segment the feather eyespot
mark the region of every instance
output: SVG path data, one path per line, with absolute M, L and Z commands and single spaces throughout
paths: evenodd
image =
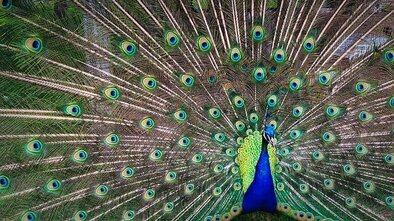
M 25 40 L 25 44 L 24 44 L 27 50 L 31 52 L 36 54 L 40 53 L 43 49 L 43 44 L 41 39 L 37 37 L 30 37 L 32 38 L 28 38 Z
M 1 7 L 4 9 L 9 9 L 12 5 L 12 1 L 10 0 L 0 0 L 1 4 Z
M 7 176 L 3 175 L 0 175 L 0 192 L 4 191 L 8 189 L 10 185 L 10 180 Z
M 124 221 L 129 221 L 133 220 L 135 216 L 135 212 L 132 210 L 128 210 L 123 212 L 123 216 L 122 216 Z
M 141 82 L 144 88 L 150 91 L 156 89 L 158 85 L 158 84 L 157 80 L 153 77 L 147 76 L 148 77 L 144 77 Z
M 103 197 L 107 195 L 109 190 L 108 188 L 109 187 L 103 184 L 99 185 L 98 185 L 95 190 L 95 192 L 96 196 Z
M 57 179 L 52 179 L 48 181 L 45 186 L 45 190 L 48 192 L 53 193 L 59 191 L 61 189 L 62 185 L 61 181 Z
M 251 33 L 253 41 L 257 42 L 261 42 L 265 40 L 266 38 L 266 31 L 264 27 L 259 25 L 255 25 L 252 29 L 252 33 Z
M 25 148 L 26 152 L 32 155 L 38 155 L 42 153 L 44 148 L 44 143 L 41 141 L 37 139 L 32 139 L 34 140 L 30 140 L 25 146 L 24 144 L 24 150 Z
M 235 63 L 239 63 L 242 60 L 244 55 L 243 55 L 242 51 L 237 47 L 233 47 L 235 48 L 230 49 L 229 56 L 231 62 L 237 64 Z
M 187 195 L 191 195 L 194 191 L 195 187 L 194 184 L 187 184 L 186 186 L 185 184 L 184 193 Z
M 149 156 L 150 159 L 156 161 L 156 160 L 160 160 L 162 158 L 163 154 L 161 150 L 156 149 L 152 151 Z
M 112 134 L 108 134 L 105 139 L 104 142 L 107 145 L 111 147 L 113 147 L 117 145 L 118 143 L 119 145 L 120 139 L 119 135 L 118 135 L 114 133 L 110 133 Z
M 171 31 L 167 31 L 165 34 L 165 41 L 167 45 L 173 48 L 174 48 L 178 47 L 180 43 L 180 39 L 178 35 L 178 34 L 174 33 L 176 32 Z
M 209 53 L 211 51 L 212 45 L 211 41 L 206 37 L 204 36 L 200 36 L 197 40 L 197 46 L 199 50 L 205 53 Z
M 77 149 L 73 154 L 72 157 L 73 161 L 77 162 L 78 163 L 83 163 L 87 160 L 88 156 L 88 154 L 85 150 L 81 149 Z
M 155 190 L 153 189 L 147 189 L 144 194 L 144 199 L 147 201 L 151 201 L 155 196 Z
M 118 100 L 121 95 L 119 89 L 113 86 L 110 86 L 106 87 L 103 91 L 103 93 L 104 97 L 108 99 L 109 100 Z
M 221 117 L 221 112 L 218 108 L 214 107 L 213 107 L 209 109 L 209 114 L 212 118 L 217 119 Z
M 123 41 L 120 46 L 121 49 L 124 54 L 128 56 L 135 56 L 138 51 L 138 45 L 135 41 L 129 40 L 127 41 Z
M 287 59 L 287 55 L 284 49 L 277 49 L 273 52 L 273 56 L 272 54 L 274 61 L 278 64 L 283 64 Z
M 142 128 L 146 130 L 150 130 L 154 128 L 155 126 L 155 122 L 151 117 L 147 117 L 143 119 L 140 122 L 141 129 Z
M 309 37 L 305 39 L 303 43 L 303 47 L 305 51 L 305 52 L 310 53 L 314 51 L 315 47 L 315 39 L 313 37 Z
M 38 217 L 36 212 L 30 211 L 28 211 L 24 213 L 20 216 L 20 220 L 23 221 L 34 221 L 38 220 Z
M 78 211 L 74 214 L 73 219 L 73 220 L 78 221 L 82 221 L 86 220 L 87 216 L 88 216 L 86 211 L 82 210 Z

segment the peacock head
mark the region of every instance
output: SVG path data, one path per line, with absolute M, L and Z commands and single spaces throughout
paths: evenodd
M 274 146 L 276 143 L 275 133 L 275 129 L 271 126 L 265 126 L 263 131 L 263 135 L 264 139 L 272 145 Z

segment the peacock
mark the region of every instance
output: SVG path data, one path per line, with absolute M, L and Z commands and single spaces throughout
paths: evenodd
M 333 220 L 386 221 L 394 219 L 394 0 L 390 0 L 0 0 L 0 220 L 34 221 L 39 220 L 79 221 L 88 220 L 160 220 L 183 221 L 276 220 L 328 221 Z

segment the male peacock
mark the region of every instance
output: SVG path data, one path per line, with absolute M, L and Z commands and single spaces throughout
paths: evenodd
M 100 0 L 0 0 L 0 220 L 207 220 L 230 220 L 238 215 L 260 211 L 261 219 L 273 213 L 300 220 L 394 220 L 394 150 L 394 0 Z

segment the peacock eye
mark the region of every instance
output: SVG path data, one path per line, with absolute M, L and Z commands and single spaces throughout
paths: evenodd
M 283 191 L 285 187 L 285 186 L 282 182 L 278 182 L 276 185 L 276 189 L 279 191 Z
M 215 119 L 219 119 L 217 118 L 221 117 L 221 112 L 218 108 L 214 107 L 213 107 L 209 109 L 209 113 L 210 117 L 214 118 Z
M 345 197 L 345 202 L 347 207 L 351 208 L 355 207 L 356 203 L 355 202 L 355 198 L 351 197 L 347 197 L 346 199 Z
M 278 102 L 278 96 L 274 94 L 273 94 L 267 97 L 267 103 L 268 107 L 273 108 L 277 106 Z
M 300 190 L 302 193 L 306 193 L 309 192 L 309 186 L 306 184 L 300 184 L 299 186 Z
M 207 53 L 211 51 L 212 45 L 211 41 L 208 38 L 204 36 L 200 36 L 197 40 L 197 46 L 199 50 L 205 53 Z
M 7 190 L 9 188 L 10 184 L 10 180 L 7 176 L 3 175 L 0 175 L 0 192 L 3 191 Z
M 329 86 L 332 82 L 334 76 L 334 72 L 331 72 L 323 71 L 318 74 L 318 83 L 323 86 Z
M 3 9 L 9 9 L 12 5 L 12 4 L 11 0 L 0 0 L 1 6 Z
M 180 39 L 179 35 L 172 31 L 167 31 L 165 34 L 165 41 L 167 45 L 173 48 L 174 48 L 178 47 L 180 43 Z
M 144 196 L 143 196 L 146 201 L 148 201 L 152 200 L 155 196 L 155 190 L 153 189 L 147 189 L 144 194 Z
M 107 195 L 108 193 L 108 187 L 106 185 L 102 184 L 100 185 L 98 185 L 95 190 L 96 197 L 97 196 L 102 197 Z
M 187 120 L 187 116 L 188 116 L 186 112 L 187 111 L 185 111 L 181 109 L 180 109 L 176 111 L 173 115 L 176 120 L 176 121 L 181 123 Z
M 328 119 L 332 120 L 337 118 L 343 115 L 345 111 L 345 108 L 340 107 L 335 105 L 328 105 L 326 108 L 325 113 Z
M 177 174 L 175 172 L 171 171 L 167 173 L 165 177 L 165 181 L 168 183 L 174 182 L 176 180 L 177 176 Z
M 289 84 L 289 88 L 291 91 L 296 92 L 300 90 L 302 88 L 303 84 L 302 80 L 299 78 L 294 78 L 290 80 Z
M 174 203 L 172 202 L 167 202 L 169 203 L 165 203 L 163 207 L 164 212 L 167 213 L 171 212 L 172 211 L 174 207 Z
M 292 167 L 296 172 L 300 172 L 302 169 L 302 165 L 298 162 L 296 162 L 292 164 Z
M 235 96 L 233 99 L 233 103 L 236 108 L 243 108 L 245 103 L 245 100 L 240 96 Z
M 150 117 L 145 117 L 147 118 L 143 118 L 140 122 L 140 126 L 142 129 L 149 130 L 153 129 L 155 126 L 155 121 Z
M 141 84 L 142 82 L 142 85 L 146 90 L 151 91 L 156 89 L 158 85 L 158 84 L 157 80 L 153 77 L 148 76 L 143 78 Z
M 88 156 L 88 154 L 85 150 L 81 149 L 77 149 L 76 152 L 75 150 L 72 156 L 73 161 L 79 163 L 83 163 L 87 160 Z
M 138 51 L 138 45 L 135 41 L 131 40 L 126 40 L 128 41 L 124 41 L 120 44 L 120 48 L 125 55 L 130 56 L 135 56 Z
M 73 220 L 78 221 L 82 221 L 86 220 L 87 216 L 87 212 L 83 210 L 79 210 L 81 211 L 78 211 L 74 214 L 73 219 Z
M 195 82 L 194 77 L 193 75 L 189 74 L 184 74 L 182 75 L 181 75 L 180 79 L 182 84 L 186 87 L 189 88 L 193 87 Z
M 328 132 L 324 132 L 322 135 L 322 139 L 324 143 L 329 144 L 335 142 L 336 138 L 336 136 L 330 131 L 326 131 Z
M 150 153 L 149 158 L 152 160 L 159 160 L 163 157 L 161 156 L 163 155 L 161 150 L 156 149 L 154 150 Z
M 222 172 L 224 168 L 222 164 L 216 164 L 213 169 L 215 173 L 221 173 Z
M 384 161 L 388 164 L 390 164 L 388 165 L 394 164 L 394 159 L 393 161 L 394 158 L 392 154 L 386 154 L 384 157 Z
M 361 80 L 357 82 L 355 86 L 356 93 L 361 94 L 365 94 L 371 91 L 372 89 L 372 84 L 369 83 L 365 81 Z
M 203 155 L 201 154 L 196 154 L 192 157 L 192 161 L 195 163 L 200 163 L 203 159 Z
M 343 169 L 346 175 L 351 175 L 355 174 L 356 171 L 354 167 L 350 164 L 347 164 L 343 166 Z
M 41 39 L 37 37 L 30 37 L 32 38 L 27 38 L 25 41 L 25 48 L 29 51 L 35 54 L 36 54 L 40 53 L 43 49 L 43 44 Z
M 115 134 L 116 133 L 112 133 L 107 135 L 104 141 L 104 143 L 110 147 L 113 147 L 117 145 L 118 143 L 119 145 L 120 139 L 119 135 Z
M 214 140 L 220 143 L 223 143 L 225 141 L 226 137 L 224 133 L 220 132 L 215 134 L 214 133 L 213 139 L 214 137 Z
M 329 190 L 332 190 L 334 187 L 334 181 L 331 179 L 325 179 L 323 182 L 325 188 Z
M 367 182 L 364 182 L 363 186 L 365 191 L 369 193 L 370 193 L 374 192 L 375 188 L 375 184 L 374 183 L 370 181 L 365 181 Z
M 266 78 L 267 72 L 266 68 L 262 67 L 257 67 L 252 70 L 252 79 L 253 79 L 257 82 L 264 82 L 265 78 Z
M 392 49 L 387 49 L 384 53 L 384 59 L 388 62 L 389 62 L 393 63 L 394 61 L 394 50 Z
M 27 153 L 35 156 L 41 154 L 43 151 L 44 147 L 44 143 L 41 141 L 37 139 L 34 139 L 28 142 L 28 143 L 24 145 L 24 149 L 25 149 Z
M 135 170 L 134 172 L 134 168 L 130 167 L 128 167 L 124 168 L 121 172 L 121 177 L 125 179 L 132 178 L 130 177 L 134 176 Z
M 252 29 L 252 33 L 251 33 L 253 41 L 257 42 L 261 42 L 265 40 L 266 38 L 266 31 L 264 27 L 259 25 L 255 25 Z
M 273 56 L 272 54 L 274 61 L 278 64 L 283 64 L 287 59 L 287 55 L 284 49 L 277 49 L 273 52 Z
M 361 155 L 366 155 L 368 152 L 368 148 L 365 146 L 361 144 L 357 144 L 355 147 L 356 154 Z
M 123 218 L 122 220 L 126 221 L 130 221 L 134 219 L 135 215 L 135 212 L 132 210 L 126 210 L 128 211 L 124 211 L 123 214 L 122 218 Z
M 385 198 L 385 201 L 388 206 L 393 207 L 394 203 L 393 204 L 394 201 L 393 196 L 389 196 Z
M 303 47 L 305 51 L 305 52 L 310 53 L 314 51 L 315 47 L 315 39 L 313 37 L 309 37 L 305 39 L 303 43 Z
M 239 120 L 240 121 L 237 121 L 235 122 L 235 126 L 238 131 L 242 131 L 246 128 L 245 123 Z
M 191 145 L 191 141 L 189 137 L 185 136 L 181 137 L 178 141 L 178 145 L 182 148 L 187 148 Z
M 73 117 L 77 117 L 81 116 L 82 112 L 80 107 L 79 105 L 74 103 L 71 103 L 67 105 L 63 108 L 63 113 L 66 115 L 68 115 Z
M 236 64 L 236 63 L 240 62 L 243 58 L 243 54 L 239 48 L 237 47 L 233 47 L 235 48 L 231 48 L 229 53 L 229 57 L 231 62 Z
M 37 214 L 35 212 L 31 211 L 28 211 L 24 213 L 20 216 L 20 220 L 27 221 L 34 221 L 38 220 L 37 218 Z
M 51 192 L 52 193 L 57 191 L 60 190 L 60 189 L 62 185 L 61 181 L 57 179 L 52 179 L 48 181 L 47 182 L 45 186 L 45 190 L 48 192 Z
M 298 105 L 294 107 L 292 111 L 292 115 L 296 118 L 297 118 L 301 117 L 304 113 L 305 110 L 303 106 L 300 106 Z
M 185 195 L 189 195 L 193 194 L 195 188 L 194 184 L 189 184 L 185 185 L 184 191 Z
M 119 89 L 117 89 L 117 88 L 113 86 L 109 86 L 103 90 L 103 93 L 104 97 L 108 99 L 109 100 L 118 100 L 121 94 L 120 93 Z
M 303 133 L 301 130 L 297 129 L 294 129 L 290 131 L 290 138 L 295 141 L 296 140 L 300 139 L 302 137 Z
M 271 66 L 269 70 L 270 70 L 270 74 L 272 75 L 275 75 L 277 72 L 278 68 L 274 66 Z
M 361 111 L 358 115 L 358 119 L 362 122 L 360 123 L 365 123 L 371 121 L 373 119 L 373 115 L 366 111 Z
M 208 83 L 212 85 L 213 85 L 217 82 L 218 78 L 214 75 L 210 75 L 207 79 Z
M 279 150 L 279 155 L 281 155 L 283 157 L 287 157 L 288 156 L 290 152 L 288 148 L 286 147 L 284 147 Z
M 218 197 L 220 194 L 221 196 L 222 190 L 222 188 L 220 187 L 215 187 L 212 192 L 213 194 L 213 196 Z
M 250 123 L 255 124 L 259 121 L 259 116 L 255 113 L 250 113 L 249 115 L 249 119 Z

